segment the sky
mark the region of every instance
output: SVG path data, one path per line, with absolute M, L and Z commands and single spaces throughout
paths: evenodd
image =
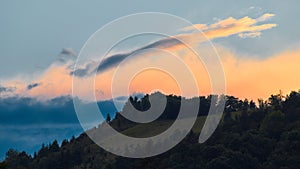
M 133 78 L 129 86 L 125 86 L 125 82 L 128 72 L 134 72 L 139 66 L 155 64 L 157 60 L 161 63 L 177 64 L 177 60 L 167 54 L 161 54 L 156 51 L 143 51 L 151 47 L 166 50 L 179 55 L 182 60 L 195 75 L 195 80 L 201 89 L 198 94 L 187 90 L 188 96 L 199 95 L 206 95 L 211 93 L 211 86 L 205 66 L 199 62 L 195 62 L 195 56 L 172 39 L 156 36 L 136 37 L 122 43 L 101 64 L 99 69 L 96 60 L 92 60 L 75 73 L 72 69 L 83 45 L 93 33 L 106 24 L 122 16 L 142 12 L 160 12 L 167 13 L 181 17 L 191 22 L 194 27 L 183 27 L 173 34 L 175 38 L 184 39 L 192 46 L 204 52 L 207 48 L 200 46 L 205 41 L 194 29 L 200 29 L 213 44 L 219 54 L 223 67 L 226 84 L 226 93 L 234 96 L 256 100 L 260 98 L 266 99 L 272 94 L 276 94 L 281 90 L 285 93 L 300 89 L 299 65 L 300 61 L 300 23 L 295 19 L 300 14 L 298 8 L 300 1 L 240 1 L 228 0 L 192 1 L 187 2 L 170 0 L 145 2 L 139 1 L 90 1 L 86 2 L 66 0 L 40 1 L 35 0 L 21 1 L 0 1 L 0 59 L 0 104 L 2 108 L 0 112 L 0 157 L 3 157 L 8 147 L 34 152 L 42 143 L 55 139 L 61 140 L 78 134 L 82 132 L 69 99 L 72 94 L 72 78 L 84 79 L 89 78 L 92 72 L 97 72 L 95 87 L 98 100 L 109 100 L 114 96 L 121 98 L 133 93 L 148 93 L 158 88 L 166 93 L 181 94 L 176 80 L 165 72 L 154 70 L 146 70 L 139 73 Z M 185 77 L 184 71 L 174 66 L 169 69 L 175 71 L 179 78 Z M 121 73 L 115 75 L 121 79 L 116 84 L 112 79 L 115 70 Z M 110 91 L 112 85 L 116 86 L 115 94 Z M 118 64 L 123 64 L 120 70 L 116 69 Z M 185 87 L 189 87 L 190 82 L 186 80 Z M 82 95 L 87 91 L 82 88 Z M 35 110 L 42 107 L 39 113 Z M 123 27 L 119 29 L 127 29 L 131 28 Z M 129 56 L 135 54 L 134 59 Z M 152 79 L 165 79 L 162 81 Z M 15 138 L 24 138 L 19 140 Z

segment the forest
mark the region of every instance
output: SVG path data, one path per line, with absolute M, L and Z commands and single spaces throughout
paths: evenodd
M 212 136 L 204 143 L 200 144 L 198 141 L 200 130 L 207 115 L 213 96 L 200 97 L 200 105 L 197 122 L 187 136 L 177 145 L 172 149 L 162 154 L 152 157 L 139 159 L 120 157 L 105 151 L 97 145 L 83 132 L 78 138 L 65 139 L 61 144 L 55 140 L 50 144 L 43 144 L 40 149 L 32 155 L 12 149 L 7 152 L 5 160 L 0 163 L 0 169 L 132 169 L 136 168 L 155 169 L 300 169 L 300 92 L 292 91 L 289 95 L 284 96 L 280 94 L 271 95 L 267 100 L 260 99 L 256 102 L 252 100 L 240 99 L 233 96 L 226 96 L 226 101 L 225 108 L 221 122 Z M 183 97 L 171 95 L 167 95 L 167 103 L 166 108 L 160 117 L 156 120 L 146 125 L 143 125 L 126 119 L 119 113 L 113 118 L 108 115 L 106 121 L 114 128 L 119 131 L 132 136 L 142 133 L 146 136 L 154 135 L 168 128 L 177 117 L 180 106 L 181 99 L 190 100 Z M 127 111 L 126 106 L 130 103 L 137 109 L 143 111 L 149 109 L 150 105 L 149 100 L 149 95 L 145 95 L 143 98 L 129 97 L 122 111 Z M 160 124 L 161 128 L 155 131 L 147 129 L 156 127 Z

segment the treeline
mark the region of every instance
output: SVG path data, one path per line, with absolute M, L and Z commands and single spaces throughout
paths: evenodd
M 185 97 L 178 96 L 174 95 L 170 95 L 164 96 L 161 92 L 157 92 L 150 95 L 146 94 L 143 98 L 138 99 L 137 97 L 129 97 L 128 101 L 125 105 L 124 109 L 126 110 L 126 105 L 127 107 L 130 102 L 137 110 L 144 111 L 148 110 L 151 106 L 149 99 L 149 97 L 153 97 L 153 98 L 157 99 L 161 99 L 162 97 L 166 97 L 167 101 L 165 109 L 161 116 L 158 118 L 161 120 L 172 119 L 176 119 L 177 116 L 180 109 L 181 102 L 184 101 L 192 101 L 198 98 L 199 104 L 198 116 L 205 116 L 208 114 L 211 103 L 216 104 L 217 99 L 219 95 L 210 95 L 206 97 L 204 96 L 200 96 L 197 98 L 186 99 Z M 256 108 L 255 102 L 252 100 L 248 101 L 248 99 L 241 100 L 233 96 L 226 96 L 226 103 L 225 110 L 226 112 L 239 111 L 245 110 L 252 109 Z M 260 103 L 263 100 L 259 100 Z
M 144 168 L 165 169 L 170 168 L 179 169 L 183 168 L 188 169 L 202 168 L 207 169 L 230 169 L 234 168 L 243 169 L 296 169 L 300 168 L 300 96 L 299 92 L 291 92 L 288 96 L 282 96 L 281 94 L 271 95 L 267 101 L 259 100 L 257 106 L 254 101 L 241 100 L 232 96 L 226 96 L 226 104 L 222 121 L 212 136 L 203 144 L 198 143 L 199 133 L 190 132 L 188 136 L 179 144 L 174 148 L 167 152 L 158 156 L 142 159 L 130 159 L 113 155 L 100 148 L 92 142 L 86 134 L 82 134 L 77 138 L 66 140 L 60 145 L 55 141 L 49 145 L 43 145 L 41 149 L 33 156 L 14 150 L 9 150 L 6 155 L 6 159 L 0 165 L 0 169 L 82 169 L 99 169 L 103 168 L 120 169 Z M 158 120 L 174 119 L 179 109 L 181 97 L 169 95 L 167 100 L 168 104 L 166 110 Z M 125 119 L 118 113 L 115 119 L 109 120 L 111 125 L 121 131 L 136 125 L 136 124 Z M 144 111 L 150 108 L 149 99 L 149 95 L 141 99 L 130 97 L 128 101 L 132 103 L 135 108 Z M 210 105 L 212 96 L 200 97 L 201 104 L 198 116 L 206 115 Z

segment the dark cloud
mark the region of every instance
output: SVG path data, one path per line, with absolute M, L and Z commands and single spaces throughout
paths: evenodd
M 135 52 L 130 52 L 132 53 L 126 53 L 113 55 L 107 58 L 102 61 L 97 69 L 97 72 L 101 72 L 106 70 L 112 67 L 116 66 L 126 58 Z
M 155 42 L 149 44 L 143 47 L 137 49 L 131 52 L 126 53 L 116 54 L 106 58 L 103 60 L 102 61 L 97 69 L 97 72 L 101 73 L 102 72 L 116 66 L 120 63 L 125 59 L 131 55 L 136 54 L 139 52 L 141 52 L 143 50 L 154 48 L 163 49 L 161 48 L 166 48 L 177 45 L 181 43 L 182 42 L 175 38 L 164 38 L 166 39 L 159 40 Z
M 79 77 L 83 77 L 89 75 L 94 71 L 96 70 L 94 70 L 96 66 L 96 62 L 93 61 L 89 63 L 83 68 L 78 68 L 75 70 L 70 72 L 70 75 L 73 75 Z
M 30 90 L 37 87 L 41 85 L 41 83 L 31 83 L 33 84 L 29 84 L 27 87 L 27 90 Z
M 58 61 L 62 63 L 65 63 L 71 60 L 72 60 L 76 59 L 77 55 L 77 53 L 71 48 L 63 48 L 60 53 L 62 55 L 59 55 Z
M 15 97 L 0 98 L 0 125 L 7 124 L 12 124 L 16 125 L 31 124 L 71 124 L 78 123 L 77 117 L 74 109 L 73 100 L 71 96 L 63 96 L 54 98 L 50 100 L 44 101 L 38 101 L 37 99 L 29 97 L 21 97 L 13 96 Z M 117 111 L 113 104 L 112 100 L 108 100 L 104 101 L 99 101 L 98 103 L 99 107 L 104 114 L 110 113 L 112 115 Z M 84 103 L 88 105 L 93 103 Z
M 95 70 L 91 70 L 92 67 L 88 64 L 83 68 L 79 68 L 69 74 L 74 75 L 80 77 L 88 76 L 95 72 L 100 73 L 105 71 L 116 66 L 120 63 L 125 59 L 131 55 L 136 54 L 142 51 L 143 50 L 154 48 L 161 49 L 170 47 L 181 44 L 182 42 L 179 40 L 175 38 L 166 38 L 159 40 L 137 49 L 130 52 L 124 53 L 115 54 L 108 57 L 102 60 L 100 64 Z
M 70 72 L 70 75 L 74 76 L 72 75 L 79 77 L 83 77 L 87 75 L 89 71 L 89 68 L 87 67 L 85 68 L 79 68 L 75 70 Z
M 60 51 L 61 54 L 73 56 L 77 56 L 77 53 L 71 48 L 63 48 L 61 52 Z
M 5 87 L 0 85 L 0 93 L 14 92 L 16 88 L 14 87 Z

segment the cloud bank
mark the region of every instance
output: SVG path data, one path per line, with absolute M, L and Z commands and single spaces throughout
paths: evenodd
M 0 159 L 2 159 L 9 148 L 14 148 L 22 151 L 24 150 L 30 153 L 38 150 L 42 143 L 47 144 L 51 141 L 55 140 L 62 141 L 63 139 L 70 138 L 74 135 L 78 135 L 83 132 L 74 109 L 73 101 L 71 96 L 62 96 L 44 101 L 39 101 L 38 99 L 31 97 L 15 97 L 0 98 Z M 117 110 L 111 100 L 105 100 L 107 101 L 98 102 L 99 107 L 105 117 L 109 113 L 113 118 Z M 94 127 L 93 123 L 90 127 Z

